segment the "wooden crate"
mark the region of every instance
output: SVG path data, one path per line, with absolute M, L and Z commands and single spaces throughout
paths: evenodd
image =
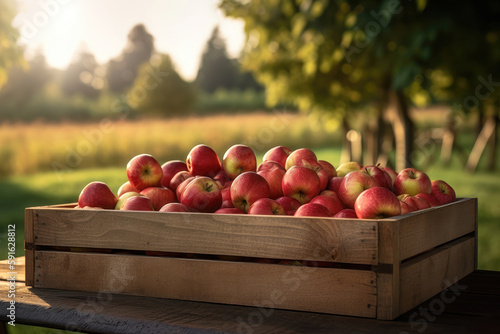
M 450 204 L 392 218 L 376 220 L 271 216 L 223 215 L 192 213 L 171 213 L 101 210 L 76 210 L 67 205 L 27 208 L 25 218 L 26 280 L 28 286 L 96 292 L 98 297 L 111 293 L 118 293 L 220 303 L 307 311 L 385 319 L 393 319 L 443 290 L 448 285 L 474 271 L 477 265 L 477 199 L 464 198 Z M 256 259 L 295 260 L 278 263 L 266 263 Z

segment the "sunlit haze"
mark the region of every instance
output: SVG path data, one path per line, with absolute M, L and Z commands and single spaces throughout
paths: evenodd
M 21 32 L 21 43 L 25 46 L 27 58 L 39 51 L 43 52 L 50 66 L 62 69 L 67 67 L 76 51 L 83 49 L 93 53 L 98 61 L 102 64 L 119 55 L 126 44 L 128 31 L 136 24 L 143 23 L 155 39 L 155 47 L 160 52 L 169 54 L 173 59 L 179 72 L 186 80 L 195 79 L 203 49 L 214 27 L 219 24 L 221 33 L 226 42 L 230 57 L 238 57 L 244 42 L 243 22 L 226 18 L 217 7 L 218 0 L 185 0 L 181 1 L 165 0 L 17 0 L 19 13 L 13 23 Z

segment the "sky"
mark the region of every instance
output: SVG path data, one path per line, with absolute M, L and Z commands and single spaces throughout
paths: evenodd
M 72 60 L 76 50 L 84 49 L 94 54 L 98 62 L 103 64 L 121 53 L 127 42 L 127 35 L 132 27 L 142 22 L 155 39 L 155 48 L 160 52 L 169 54 L 173 59 L 179 73 L 187 80 L 195 79 L 201 55 L 214 27 L 219 25 L 221 34 L 226 41 L 228 53 L 231 57 L 237 57 L 243 48 L 244 40 L 244 26 L 242 21 L 226 18 L 217 7 L 218 0 L 18 0 L 18 14 L 13 23 L 21 32 L 21 42 L 25 47 L 27 59 L 40 51 L 45 55 L 49 65 L 64 70 Z

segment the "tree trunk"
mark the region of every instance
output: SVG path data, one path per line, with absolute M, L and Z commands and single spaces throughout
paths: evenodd
M 368 124 L 365 127 L 363 134 L 364 149 L 363 160 L 363 165 L 375 165 L 379 162 L 378 160 L 382 147 L 384 130 L 382 114 L 382 108 L 377 113 L 376 117 L 370 120 Z
M 396 160 L 395 165 L 397 172 L 405 168 L 412 167 L 411 158 L 413 151 L 414 127 L 413 121 L 410 119 L 407 100 L 402 91 L 399 90 L 390 92 L 388 109 L 389 117 L 393 127 L 395 141 L 396 155 Z
M 497 142 L 498 120 L 499 122 L 498 115 L 498 111 L 494 110 L 492 117 L 494 123 L 494 127 L 492 135 L 489 140 L 488 143 L 489 150 L 488 165 L 487 167 L 488 171 L 492 172 L 496 170 L 496 160 L 497 146 Z
M 445 123 L 444 131 L 442 140 L 441 155 L 441 161 L 444 166 L 449 166 L 451 162 L 452 154 L 454 146 L 456 134 L 456 122 L 454 114 L 452 110 L 449 110 L 446 118 Z
M 344 118 L 342 122 L 342 129 L 343 133 L 342 140 L 342 150 L 341 154 L 340 163 L 342 163 L 352 161 L 352 153 L 351 142 L 347 139 L 347 135 L 350 129 L 349 125 L 347 121 L 344 116 Z
M 479 163 L 481 157 L 487 144 L 495 134 L 497 128 L 496 115 L 488 115 L 484 124 L 475 142 L 466 165 L 466 169 L 471 172 L 475 172 Z

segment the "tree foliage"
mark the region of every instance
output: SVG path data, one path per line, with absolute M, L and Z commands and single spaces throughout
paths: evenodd
M 103 79 L 98 76 L 97 71 L 98 65 L 93 54 L 85 51 L 82 51 L 77 54 L 76 60 L 70 64 L 63 74 L 62 83 L 62 90 L 64 94 L 68 96 L 77 95 L 81 95 L 88 98 L 94 98 L 98 97 L 103 85 Z
M 7 74 L 9 69 L 13 66 L 22 62 L 23 59 L 22 54 L 22 50 L 17 43 L 19 36 L 19 31 L 12 26 L 12 21 L 14 18 L 16 13 L 14 0 L 0 0 L 0 90 L 7 80 Z

